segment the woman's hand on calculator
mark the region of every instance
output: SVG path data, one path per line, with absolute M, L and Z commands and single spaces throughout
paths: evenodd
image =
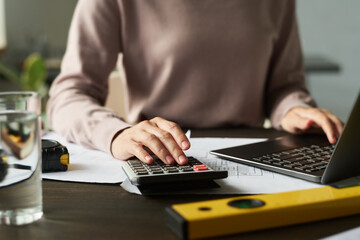
M 111 146 L 111 151 L 114 157 L 121 160 L 125 160 L 133 156 L 135 156 L 142 161 L 146 163 L 152 163 L 154 160 L 151 155 L 146 149 L 150 150 L 166 164 L 172 164 L 176 161 L 178 164 L 183 165 L 189 161 L 183 151 L 190 148 L 190 143 L 189 141 L 181 129 L 176 123 L 168 121 L 159 117 L 157 117 L 150 120 L 143 121 L 129 128 L 122 130 L 113 140 Z

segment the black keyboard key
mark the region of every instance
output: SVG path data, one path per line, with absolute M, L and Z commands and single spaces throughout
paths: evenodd
M 270 156 L 263 156 L 259 158 L 260 161 L 269 160 L 273 158 Z
M 299 160 L 295 158 L 293 158 L 284 160 L 282 161 L 289 164 L 294 163 L 299 161 Z
M 313 158 L 320 157 L 321 157 L 321 155 L 317 153 L 309 155 L 308 154 L 309 157 L 315 159 Z
M 323 165 L 315 168 L 321 170 L 322 170 L 326 168 L 327 166 L 328 165 Z
M 270 159 L 271 160 L 264 160 L 263 163 L 265 163 L 270 164 L 274 162 L 274 161 Z
M 299 166 L 297 167 L 294 168 L 298 170 L 304 171 L 311 168 L 312 167 L 306 166 Z
M 296 167 L 301 166 L 300 164 L 296 163 L 292 163 L 290 164 L 284 164 L 284 167 L 292 168 L 292 169 Z
M 310 165 L 308 161 L 304 160 L 302 161 L 298 161 L 297 163 L 303 166 L 309 166 Z
M 306 169 L 305 171 L 310 173 L 314 173 L 315 172 L 320 171 L 320 169 L 312 168 L 308 168 L 310 169 Z
M 322 163 L 320 162 L 321 163 L 316 163 L 309 165 L 313 168 L 320 167 L 321 166 L 325 166 L 325 168 L 327 164 Z
M 275 153 L 270 156 L 273 157 L 279 158 L 283 156 L 283 154 L 279 153 Z
M 298 149 L 302 152 L 305 152 L 311 150 L 311 149 L 312 148 L 305 147 Z
M 284 165 L 284 163 L 282 162 L 274 162 L 273 165 L 280 166 Z

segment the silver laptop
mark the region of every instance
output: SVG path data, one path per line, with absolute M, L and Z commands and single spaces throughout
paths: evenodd
M 276 139 L 258 143 L 216 150 L 210 152 L 211 154 L 236 162 L 295 177 L 318 183 L 327 184 L 354 178 L 360 183 L 360 91 L 348 120 L 340 137 L 336 145 L 331 145 L 324 135 L 317 135 L 287 136 Z

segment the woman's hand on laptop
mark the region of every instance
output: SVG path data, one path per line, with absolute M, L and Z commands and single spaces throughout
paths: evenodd
M 340 136 L 343 128 L 343 123 L 334 115 L 328 110 L 324 109 L 313 108 L 299 107 L 291 108 L 282 120 L 281 125 L 283 129 L 291 133 L 295 134 L 299 134 L 316 129 L 322 129 L 331 144 L 335 144 Z
M 122 131 L 115 137 L 111 144 L 111 151 L 114 157 L 121 160 L 125 160 L 133 156 L 135 156 L 142 161 L 149 164 L 155 161 L 149 152 L 151 151 L 162 160 L 165 164 L 173 164 L 175 161 L 181 165 L 186 164 L 188 161 L 183 151 L 190 148 L 190 143 L 189 141 L 181 129 L 176 123 L 168 121 L 159 117 L 157 117 L 150 120 L 146 120 Z

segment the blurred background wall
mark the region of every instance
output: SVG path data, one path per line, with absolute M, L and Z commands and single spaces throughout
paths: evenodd
M 6 25 L 8 46 L 5 56 L 1 56 L 2 60 L 4 58 L 12 64 L 15 64 L 15 61 L 27 54 L 34 51 L 39 51 L 47 57 L 52 57 L 56 58 L 61 57 L 65 48 L 67 39 L 68 31 L 72 16 L 77 0 L 53 0 L 49 1 L 45 0 L 5 0 L 5 5 Z
M 307 73 L 307 79 L 310 90 L 320 106 L 331 110 L 343 120 L 346 120 L 352 104 L 360 88 L 359 70 L 360 66 L 360 0 L 316 0 L 299 0 L 297 4 L 298 19 L 304 52 L 305 56 L 320 56 L 340 66 L 340 71 L 319 71 Z M 17 70 L 21 69 L 21 64 L 24 58 L 32 52 L 40 52 L 47 60 L 50 82 L 58 72 L 60 60 L 65 50 L 68 30 L 77 0 L 5 0 L 5 6 L 7 41 L 8 45 L 6 51 L 1 53 L 0 62 Z
M 312 54 L 324 56 L 339 64 L 340 68 L 340 73 L 320 73 L 308 74 L 307 78 L 310 91 L 317 101 L 319 106 L 325 108 L 329 109 L 344 120 L 346 120 L 351 107 L 360 89 L 360 16 L 359 12 L 360 6 L 360 1 L 356 0 L 319 0 L 315 1 L 311 0 L 298 0 L 297 5 L 298 19 L 303 48 L 304 55 L 312 55 Z

